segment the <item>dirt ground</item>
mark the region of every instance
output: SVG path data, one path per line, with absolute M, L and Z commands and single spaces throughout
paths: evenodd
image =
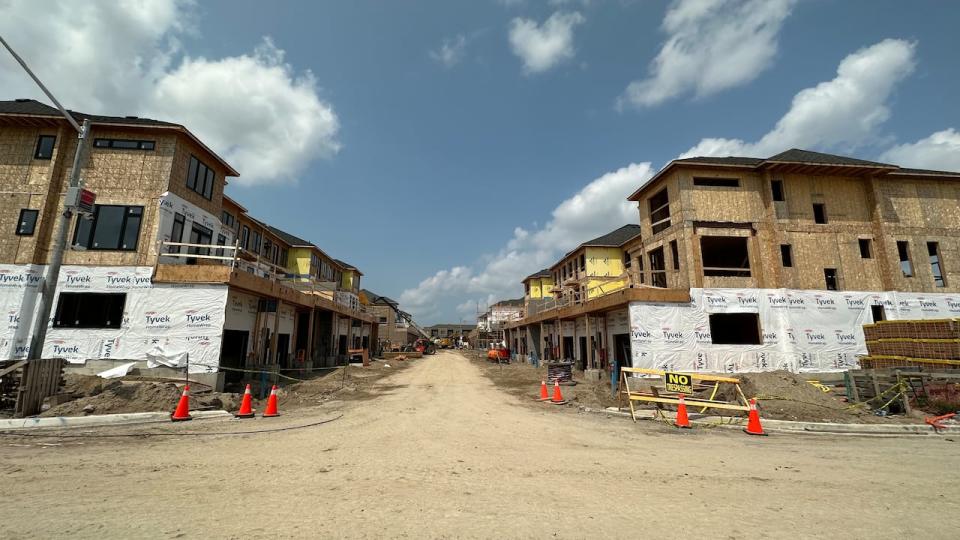
M 182 392 L 183 382 L 169 380 L 103 379 L 97 376 L 66 374 L 63 393 L 74 399 L 54 406 L 41 413 L 41 417 L 76 416 L 143 412 L 174 411 Z M 368 390 L 376 381 L 410 365 L 409 361 L 392 360 L 388 361 L 374 361 L 367 367 L 351 366 L 328 371 L 318 371 L 302 382 L 281 379 L 277 400 L 285 410 L 314 406 L 332 399 L 342 400 L 363 399 L 372 397 Z M 227 392 L 214 392 L 202 385 L 193 384 L 191 388 L 191 410 L 223 409 L 229 411 L 237 411 L 243 394 Z M 254 398 L 254 409 L 260 409 L 265 403 Z
M 442 352 L 371 383 L 363 400 L 332 399 L 290 411 L 277 419 L 215 420 L 68 431 L 79 438 L 0 436 L 0 538 L 382 538 L 635 538 L 640 534 L 729 538 L 954 538 L 960 522 L 960 447 L 952 437 L 872 438 L 825 435 L 776 435 L 755 438 L 736 431 L 713 429 L 676 430 L 654 422 L 639 422 L 540 403 L 502 391 L 476 365 L 456 353 Z
M 920 410 L 912 418 L 901 415 L 882 417 L 876 415 L 865 407 L 852 407 L 845 399 L 842 388 L 824 392 L 807 382 L 808 377 L 784 371 L 739 375 L 741 390 L 748 398 L 757 397 L 762 416 L 769 419 L 816 422 L 887 424 L 912 423 L 921 423 L 924 415 Z M 546 378 L 546 368 L 535 368 L 527 363 L 497 364 L 486 361 L 485 356 L 472 351 L 462 353 L 501 389 L 522 398 L 538 395 L 540 382 Z M 600 409 L 618 406 L 617 398 L 611 391 L 610 382 L 605 378 L 599 381 L 583 379 L 582 373 L 574 372 L 575 386 L 561 386 L 563 398 L 568 401 L 566 407 Z M 718 396 L 723 399 L 735 400 L 735 390 L 730 386 L 722 384 Z M 638 381 L 638 388 L 647 383 Z M 708 393 L 704 392 L 701 397 L 708 397 Z

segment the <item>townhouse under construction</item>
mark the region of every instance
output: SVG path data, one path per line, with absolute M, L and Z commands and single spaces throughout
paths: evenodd
M 312 243 L 256 219 L 240 204 L 223 193 L 228 179 L 239 174 L 183 125 L 136 117 L 111 117 L 72 113 L 77 119 L 89 119 L 92 127 L 81 172 L 84 188 L 96 193 L 96 204 L 88 213 L 71 216 L 70 233 L 43 356 L 62 358 L 93 371 L 113 367 L 119 359 L 147 369 L 187 368 L 197 378 L 219 388 L 227 378 L 240 378 L 251 372 L 308 369 L 343 363 L 355 351 L 381 344 L 384 322 L 361 301 L 359 269 L 333 257 Z M 40 284 L 54 246 L 54 226 L 60 216 L 78 138 L 58 110 L 33 100 L 0 101 L 0 228 L 0 305 L 6 321 L 0 332 L 0 359 L 23 359 L 28 355 Z
M 781 369 L 796 371 L 832 371 L 852 368 L 866 351 L 862 326 L 878 320 L 956 318 L 960 310 L 960 173 L 915 169 L 821 153 L 792 149 L 769 158 L 697 157 L 673 160 L 628 198 L 637 203 L 639 224 L 630 224 L 579 246 L 550 267 L 525 278 L 524 313 L 505 325 L 508 345 L 520 358 L 566 359 L 593 376 L 616 365 L 674 370 L 739 372 Z

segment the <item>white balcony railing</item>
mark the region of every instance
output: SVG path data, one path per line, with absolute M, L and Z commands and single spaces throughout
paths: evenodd
M 284 267 L 274 264 L 255 253 L 243 249 L 238 246 L 226 246 L 163 241 L 159 245 L 158 262 L 165 260 L 174 264 L 219 265 L 227 266 L 236 271 L 246 272 L 307 294 L 315 294 L 326 298 L 349 310 L 366 314 L 366 307 L 360 304 L 358 295 L 350 291 L 339 290 L 335 282 L 321 281 L 311 277 L 306 277 L 290 274 Z

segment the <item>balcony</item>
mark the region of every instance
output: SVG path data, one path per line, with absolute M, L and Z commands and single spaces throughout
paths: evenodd
M 154 273 L 154 282 L 196 283 L 223 283 L 259 294 L 277 297 L 286 302 L 325 309 L 369 322 L 376 322 L 376 317 L 367 311 L 367 307 L 360 304 L 358 295 L 352 292 L 339 290 L 336 283 L 287 273 L 286 269 L 238 246 L 225 246 L 164 241 L 160 243 L 160 253 Z

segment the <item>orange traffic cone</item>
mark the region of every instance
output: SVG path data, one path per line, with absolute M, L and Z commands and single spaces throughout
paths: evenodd
M 550 398 L 547 386 L 545 380 L 542 380 L 541 384 L 539 401 L 549 401 Z
M 189 385 L 185 385 L 181 396 L 177 406 L 171 417 L 171 421 L 184 421 L 191 420 L 192 418 L 189 413 Z
M 271 392 L 268 398 L 266 409 L 262 415 L 264 417 L 274 417 L 279 416 L 276 391 L 277 391 L 277 386 L 273 385 Z
M 553 396 L 551 402 L 554 404 L 561 404 L 565 403 L 564 399 L 563 399 L 558 381 L 555 381 Z
M 691 429 L 691 427 L 688 416 L 683 393 L 678 395 L 679 402 L 677 406 L 677 412 L 675 422 L 675 427 Z
M 252 406 L 251 385 L 247 383 L 239 411 L 236 413 L 235 417 L 240 418 L 252 418 L 255 416 Z
M 744 432 L 753 435 L 759 435 L 763 436 L 767 435 L 763 430 L 756 404 L 756 399 L 750 399 L 749 406 L 748 422 Z

